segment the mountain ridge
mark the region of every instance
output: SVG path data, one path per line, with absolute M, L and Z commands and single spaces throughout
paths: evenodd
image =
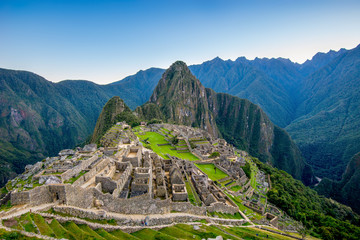
M 9 78 L 15 72 L 22 72 L 23 77 L 9 84 L 0 84 L 0 90 L 14 94 L 21 97 L 6 99 L 1 94 L 1 123 L 6 126 L 11 123 L 15 124 L 22 118 L 22 114 L 27 113 L 23 116 L 34 116 L 33 123 L 27 122 L 24 126 L 24 120 L 20 121 L 20 126 L 12 130 L 12 140 L 7 130 L 0 130 L 0 134 L 3 138 L 0 156 L 2 171 L 1 176 L 8 176 L 4 181 L 17 172 L 21 172 L 25 165 L 39 160 L 47 153 L 42 150 L 37 152 L 32 150 L 44 143 L 54 146 L 53 139 L 60 134 L 64 135 L 62 149 L 66 146 L 72 147 L 90 134 L 100 113 L 102 106 L 113 96 L 119 95 L 132 110 L 147 101 L 165 69 L 151 68 L 151 71 L 143 70 L 134 75 L 112 84 L 104 85 L 91 84 L 91 82 L 64 81 L 59 83 L 43 83 L 54 91 L 61 95 L 60 99 L 66 99 L 64 106 L 57 104 L 55 109 L 40 99 L 33 100 L 33 105 L 46 106 L 44 112 L 32 110 L 29 112 L 20 111 L 16 101 L 23 97 L 17 92 L 27 92 L 28 88 L 20 81 L 25 81 L 31 73 L 25 71 L 3 70 L 0 74 L 0 79 Z M 316 54 L 306 65 L 312 66 L 311 71 L 305 69 L 304 64 L 292 63 L 285 59 L 280 58 L 274 59 L 258 58 L 251 60 L 241 57 L 233 61 L 216 58 L 207 62 L 211 68 L 210 62 L 225 62 L 225 66 L 229 69 L 232 63 L 237 62 L 246 66 L 250 85 L 239 85 L 231 94 L 237 94 L 236 89 L 241 90 L 241 86 L 248 86 L 248 92 L 243 91 L 238 93 L 260 105 L 275 123 L 279 123 L 276 119 L 280 119 L 283 127 L 294 114 L 292 105 L 302 104 L 301 93 L 296 91 L 299 85 L 316 78 L 325 78 L 320 73 L 326 73 L 329 64 L 335 66 L 336 59 L 355 50 L 340 50 Z M 328 109 L 322 109 L 322 105 L 318 105 L 318 113 L 308 113 L 307 117 L 300 118 L 292 125 L 287 127 L 287 129 L 315 170 L 317 176 L 340 180 L 352 155 L 359 151 L 357 136 L 351 127 L 358 127 L 356 113 L 349 117 L 347 113 L 356 112 L 356 101 L 345 99 L 339 94 L 339 100 L 331 100 L 339 103 L 332 106 L 327 106 Z M 69 128 L 59 131 L 49 130 L 65 119 L 67 114 L 73 118 L 65 121 Z M 333 126 L 330 119 L 336 119 L 334 127 L 328 127 L 328 129 L 335 129 L 338 134 L 322 130 L 326 125 Z M 284 69 L 280 75 L 287 77 L 277 79 L 275 69 L 281 65 Z M 41 113 L 45 116 L 47 111 L 52 116 L 51 121 L 43 121 Z M 222 87 L 221 81 L 225 79 L 224 75 L 218 74 L 217 86 Z M 231 84 L 235 84 L 236 76 L 240 72 L 234 68 Z M 209 81 L 212 79 L 201 79 L 190 65 L 189 68 L 200 81 Z M 315 137 L 305 142 L 301 139 L 306 139 L 308 132 Z M 345 127 L 338 128 L 337 121 L 346 122 Z M 67 108 L 68 114 L 60 113 L 56 109 Z M 337 87 L 346 86 L 347 81 L 339 81 Z M 295 91 L 284 95 L 283 91 L 288 91 L 295 85 Z M 14 141 L 16 136 L 22 136 L 23 141 Z M 42 127 L 41 134 L 38 128 L 39 122 L 43 122 Z M 355 84 L 348 92 L 353 92 L 357 89 Z M 289 97 L 297 96 L 295 101 L 288 101 Z M 147 112 L 155 110 L 154 106 L 149 106 Z M 76 131 L 86 132 L 81 137 Z M 93 102 L 91 98 L 86 99 L 91 95 L 96 96 Z M 153 116 L 160 116 L 160 112 L 154 112 Z M 357 68 L 353 67 L 353 77 Z M 50 136 L 43 137 L 45 131 Z M 89 94 L 85 93 L 87 89 L 91 90 Z M 293 76 L 298 76 L 303 75 L 302 79 Z M 289 106 L 283 103 L 292 102 Z M 358 56 L 350 56 L 356 60 Z M 272 94 L 274 88 L 277 94 Z M 339 136 L 337 141 L 333 136 Z M 256 82 L 252 83 L 251 76 Z M 339 65 L 337 72 L 341 72 Z M 324 124 L 317 124 L 325 120 Z M 23 131 L 31 126 L 30 130 Z M 344 68 L 350 66 L 340 65 Z M 15 88 L 17 84 L 22 87 Z M 324 145 L 327 141 L 331 144 Z M 74 117 L 78 120 L 74 123 Z M 310 124 L 315 128 L 309 128 Z M 334 167 L 328 168 L 329 164 Z M 302 129 L 301 133 L 297 128 Z M 257 75 L 260 70 L 261 74 Z

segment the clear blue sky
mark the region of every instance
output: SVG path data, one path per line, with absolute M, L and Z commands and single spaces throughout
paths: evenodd
M 100 83 L 109 83 L 135 73 L 139 70 L 154 67 L 166 68 L 175 60 L 184 60 L 188 65 L 200 63 L 218 56 L 223 59 L 235 59 L 242 56 L 252 59 L 256 57 L 284 57 L 300 63 L 311 57 L 317 52 L 326 52 L 331 49 L 338 50 L 343 47 L 348 49 L 353 48 L 360 43 L 360 1 L 356 0 L 265 0 L 261 1 L 255 0 L 244 1 L 240 0 L 171 0 L 163 1 L 149 0 L 103 1 L 87 0 L 82 1 L 70 0 L 29 0 L 25 1 L 13 0 L 0 0 L 0 67 L 32 71 L 54 82 L 66 79 L 85 79 Z

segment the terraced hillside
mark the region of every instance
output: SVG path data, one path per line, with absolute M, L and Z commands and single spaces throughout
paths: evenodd
M 66 217 L 56 216 L 52 217 L 48 217 L 43 213 L 27 213 L 19 216 L 2 220 L 1 225 L 6 228 L 0 230 L 0 236 L 9 239 L 40 239 L 48 237 L 59 239 L 74 239 L 123 240 L 127 239 L 134 240 L 142 239 L 146 240 L 159 239 L 202 239 L 215 238 L 220 235 L 225 239 L 281 239 L 286 240 L 295 238 L 288 236 L 283 236 L 287 233 L 269 228 L 260 229 L 253 227 L 235 227 L 215 225 L 207 223 L 206 221 L 189 224 L 178 224 L 164 227 L 148 228 L 139 229 L 139 227 L 135 227 L 124 231 L 120 229 L 110 229 L 115 226 L 107 224 L 98 224 L 98 227 L 92 222 L 87 222 L 83 220 L 66 221 Z M 290 236 L 300 237 L 294 234 Z

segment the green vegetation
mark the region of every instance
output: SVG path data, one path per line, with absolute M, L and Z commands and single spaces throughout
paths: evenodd
M 271 177 L 272 187 L 267 194 L 269 201 L 282 209 L 290 216 L 296 220 L 302 222 L 305 227 L 312 230 L 311 233 L 312 235 L 326 239 L 357 239 L 360 234 L 360 217 L 349 208 L 331 200 L 320 196 L 313 190 L 308 187 L 305 187 L 300 181 L 293 179 L 290 175 L 285 172 L 272 167 L 257 160 L 255 160 L 259 168 Z
M 194 236 L 197 236 L 192 234 L 191 233 L 183 230 L 175 226 L 171 226 L 173 227 L 167 227 L 160 230 L 158 231 L 160 232 L 168 235 L 173 237 L 177 239 L 194 239 Z
M 210 158 L 215 158 L 220 156 L 220 153 L 218 152 L 212 152 L 209 157 Z
M 167 154 L 183 159 L 194 161 L 199 160 L 199 158 L 198 158 L 191 153 L 190 152 L 180 153 L 175 150 L 172 150 L 173 147 L 170 145 L 166 145 L 160 146 L 157 144 L 169 144 L 169 142 L 165 140 L 165 137 L 158 133 L 154 132 L 145 132 L 145 135 L 141 135 L 137 132 L 134 133 L 143 141 L 146 139 L 149 144 L 144 143 L 145 148 L 146 147 L 150 146 L 152 150 L 165 159 L 168 159 Z
M 72 184 L 82 176 L 88 172 L 84 170 L 82 170 L 77 176 L 73 177 L 63 183 L 68 183 Z
M 10 200 L 8 201 L 4 204 L 0 206 L 0 211 L 6 211 L 10 209 L 11 207 L 12 209 L 12 205 Z
M 251 171 L 249 162 L 247 161 L 245 165 L 246 166 L 244 166 L 241 168 L 245 171 L 244 172 L 249 179 L 251 178 Z
M 100 236 L 105 239 L 112 240 L 118 240 L 120 239 L 111 234 L 107 232 L 103 229 L 96 229 L 95 232 Z
M 228 175 L 216 167 L 215 166 L 214 164 L 195 164 L 196 166 L 206 174 L 207 174 L 210 179 L 214 181 L 216 181 L 223 178 L 228 177 Z
M 21 216 L 20 217 L 18 221 L 19 225 L 19 227 L 23 226 L 25 230 L 25 231 L 29 232 L 38 233 L 37 229 L 34 224 L 33 219 L 30 214 L 31 213 L 28 213 Z
M 242 150 L 246 150 L 251 155 L 257 157 L 263 162 L 267 162 L 271 161 L 274 165 L 292 174 L 295 178 L 305 180 L 314 179 L 310 168 L 305 164 L 300 151 L 286 132 L 273 124 L 263 111 L 256 105 L 247 100 L 222 93 L 217 93 L 210 89 L 206 89 L 205 93 L 201 93 L 203 86 L 192 74 L 184 62 L 177 61 L 166 71 L 165 78 L 155 88 L 153 94 L 150 98 L 149 102 L 140 107 L 136 111 L 141 118 L 146 119 L 152 119 L 147 114 L 153 114 L 153 112 L 145 111 L 151 105 L 155 112 L 160 112 L 165 122 L 185 125 L 195 127 L 206 126 L 208 132 L 214 132 L 216 127 L 224 139 L 229 143 Z M 274 133 L 274 138 L 265 141 L 263 135 L 264 130 L 270 134 Z M 191 98 L 186 98 L 181 94 L 184 90 L 194 93 Z M 190 112 L 192 117 L 184 116 L 179 113 L 185 110 Z M 272 99 L 266 99 L 270 102 Z M 307 182 L 308 185 L 313 182 Z M 204 94 L 203 98 L 199 97 Z
M 260 230 L 259 229 L 246 227 L 247 228 L 241 227 L 233 227 L 231 228 L 226 228 L 227 233 L 228 232 L 235 235 L 240 237 L 243 239 L 263 239 L 282 240 L 293 240 L 293 238 L 288 237 L 273 233 L 268 231 Z M 224 229 L 226 229 L 224 227 L 220 227 Z
M 66 238 L 72 240 L 76 238 L 69 232 L 55 219 L 53 219 L 49 225 L 55 234 L 57 238 Z
M 140 239 L 149 240 L 165 240 L 169 239 L 170 240 L 175 239 L 173 240 L 177 239 L 173 237 L 164 233 L 147 228 L 143 229 L 134 233 L 132 233 L 132 235 Z
M 52 230 L 49 226 L 45 221 L 43 217 L 37 214 L 31 214 L 31 216 L 34 221 L 34 222 L 37 226 L 40 232 L 40 234 L 52 237 L 56 237 L 55 233 Z
M 117 223 L 115 219 L 97 219 L 83 218 L 79 217 L 64 213 L 55 211 L 53 208 L 51 208 L 48 210 L 44 212 L 48 213 L 65 217 L 75 217 L 86 220 L 86 221 L 91 222 L 102 224 L 117 225 Z
M 353 156 L 349 163 L 343 176 L 341 181 L 334 181 L 326 178 L 321 181 L 315 189 L 319 194 L 334 199 L 338 201 L 346 204 L 352 207 L 355 212 L 360 213 L 360 206 L 359 202 L 360 196 L 360 188 L 358 183 L 360 182 L 360 152 Z
M 251 209 L 248 208 L 242 204 L 242 200 L 238 197 L 235 197 L 230 194 L 226 191 L 225 190 L 225 194 L 239 207 L 239 210 L 243 212 L 246 211 L 246 215 L 251 214 L 255 217 L 252 217 L 257 220 L 260 220 L 264 218 L 265 217 L 261 215 L 256 212 L 255 212 Z
M 124 102 L 123 100 L 118 97 L 113 97 L 105 104 L 97 121 L 91 141 L 98 143 L 101 138 L 112 126 L 118 122 L 125 121 L 132 126 L 139 126 L 140 122 L 130 109 Z
M 90 235 L 96 239 L 103 240 L 105 240 L 105 238 L 104 238 L 98 234 L 98 233 L 91 229 L 88 225 L 84 224 L 78 224 L 78 227 L 83 231 Z
M 133 240 L 137 239 L 138 240 L 139 238 L 133 236 L 127 233 L 123 232 L 120 230 L 116 230 L 112 232 L 109 233 L 112 235 L 116 237 L 121 240 Z
M 238 185 L 234 185 L 236 186 L 233 186 L 229 189 L 235 192 L 239 191 L 239 189 L 240 191 L 242 187 Z
M 197 206 L 201 206 L 201 201 L 198 196 L 196 192 L 196 191 L 193 190 L 193 187 L 191 182 L 187 181 L 185 181 L 186 189 L 188 193 L 188 196 L 189 200 L 192 204 Z
M 225 213 L 217 212 L 208 212 L 208 215 L 212 217 L 215 217 L 229 219 L 243 219 L 243 218 L 239 212 L 238 214 L 238 212 L 234 214 L 235 215 Z
M 159 230 L 154 230 L 149 228 L 145 228 L 131 234 L 126 233 L 120 230 L 117 230 L 110 232 L 100 229 L 93 230 L 87 224 L 76 224 L 72 221 L 60 223 L 55 219 L 48 219 L 46 220 L 37 214 L 28 213 L 21 216 L 17 219 L 12 219 L 4 220 L 3 224 L 8 227 L 10 223 L 13 229 L 22 230 L 24 225 L 25 231 L 37 233 L 37 227 L 40 231 L 40 234 L 60 238 L 64 238 L 72 240 L 83 239 L 95 239 L 102 240 L 106 239 L 113 240 L 137 240 L 142 239 L 146 240 L 150 239 L 195 239 L 199 240 L 221 236 L 225 239 L 238 239 L 239 237 L 245 239 L 265 239 L 267 232 L 270 237 L 270 233 L 265 231 L 253 228 L 226 228 L 219 226 L 207 226 L 207 221 L 203 219 L 199 221 L 199 229 L 195 230 L 193 225 L 179 224 L 163 228 Z M 29 239 L 16 232 L 7 232 L 0 229 L 0 238 L 11 239 Z M 227 214 L 223 214 L 215 212 L 209 215 L 217 215 L 222 218 L 241 219 L 241 215 L 237 212 L 235 215 Z M 26 228 L 25 223 L 32 222 L 32 218 L 37 226 L 27 227 Z M 278 239 L 289 239 L 276 234 L 271 233 L 271 236 L 278 236 Z M 254 238 L 252 237 L 258 233 L 258 237 Z M 230 234 L 236 235 L 236 238 Z
M 25 236 L 21 234 L 18 232 L 9 232 L 3 229 L 0 229 L 0 237 L 1 239 L 14 240 L 40 240 L 40 239 L 35 237 L 31 237 Z

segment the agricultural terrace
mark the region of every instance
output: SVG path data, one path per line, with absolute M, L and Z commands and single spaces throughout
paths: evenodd
M 228 177 L 228 175 L 222 171 L 213 164 L 195 164 L 198 168 L 206 174 L 207 174 L 210 179 L 214 181 L 216 181 L 223 178 Z
M 168 153 L 171 156 L 177 157 L 183 159 L 191 161 L 195 161 L 200 159 L 189 152 L 183 152 L 181 153 L 175 150 L 173 146 L 166 140 L 164 136 L 156 132 L 148 132 L 142 133 L 145 135 L 140 135 L 139 132 L 135 132 L 135 133 L 139 138 L 145 147 L 151 149 L 156 153 L 165 159 L 169 159 L 167 156 Z M 165 145 L 159 146 L 159 144 L 167 144 L 169 145 Z

